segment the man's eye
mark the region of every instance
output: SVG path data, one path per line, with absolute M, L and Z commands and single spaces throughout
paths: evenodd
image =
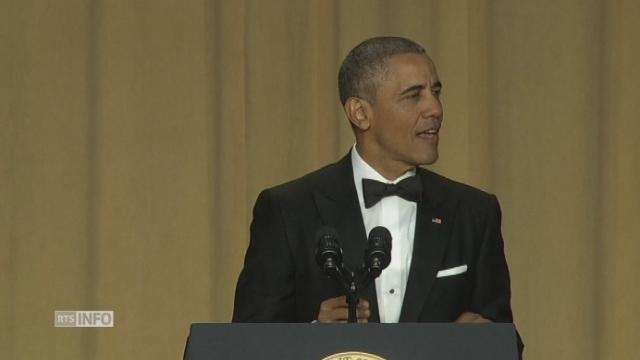
M 421 93 L 417 92 L 412 94 L 411 93 L 410 98 L 417 98 L 421 95 L 419 94 Z
M 432 93 L 437 96 L 439 96 L 441 94 L 442 90 L 441 88 L 434 88 L 436 89 L 432 89 Z

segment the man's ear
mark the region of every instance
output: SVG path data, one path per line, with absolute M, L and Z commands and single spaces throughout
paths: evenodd
M 345 112 L 348 118 L 352 125 L 362 131 L 368 130 L 371 124 L 370 123 L 371 119 L 370 104 L 366 100 L 354 97 L 352 97 L 347 99 L 344 106 Z

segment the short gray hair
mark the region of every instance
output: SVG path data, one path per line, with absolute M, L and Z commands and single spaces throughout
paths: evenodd
M 338 82 L 340 101 L 344 105 L 349 97 L 357 97 L 373 101 L 377 88 L 377 82 L 382 78 L 386 71 L 386 60 L 393 55 L 408 53 L 426 54 L 425 49 L 414 41 L 400 37 L 373 37 L 362 42 L 351 50 L 342 63 L 338 76 Z

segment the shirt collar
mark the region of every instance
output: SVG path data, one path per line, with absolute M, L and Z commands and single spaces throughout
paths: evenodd
M 415 167 L 409 170 L 393 181 L 388 180 L 366 162 L 359 154 L 354 143 L 352 148 L 351 155 L 352 166 L 353 168 L 354 180 L 359 197 L 361 197 L 362 189 L 362 179 L 364 178 L 376 180 L 385 183 L 390 183 L 395 184 L 404 179 L 416 175 L 416 171 Z

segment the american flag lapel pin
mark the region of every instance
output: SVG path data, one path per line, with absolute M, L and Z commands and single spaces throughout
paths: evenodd
M 437 217 L 432 217 L 432 223 L 438 224 L 442 224 L 442 219 Z

